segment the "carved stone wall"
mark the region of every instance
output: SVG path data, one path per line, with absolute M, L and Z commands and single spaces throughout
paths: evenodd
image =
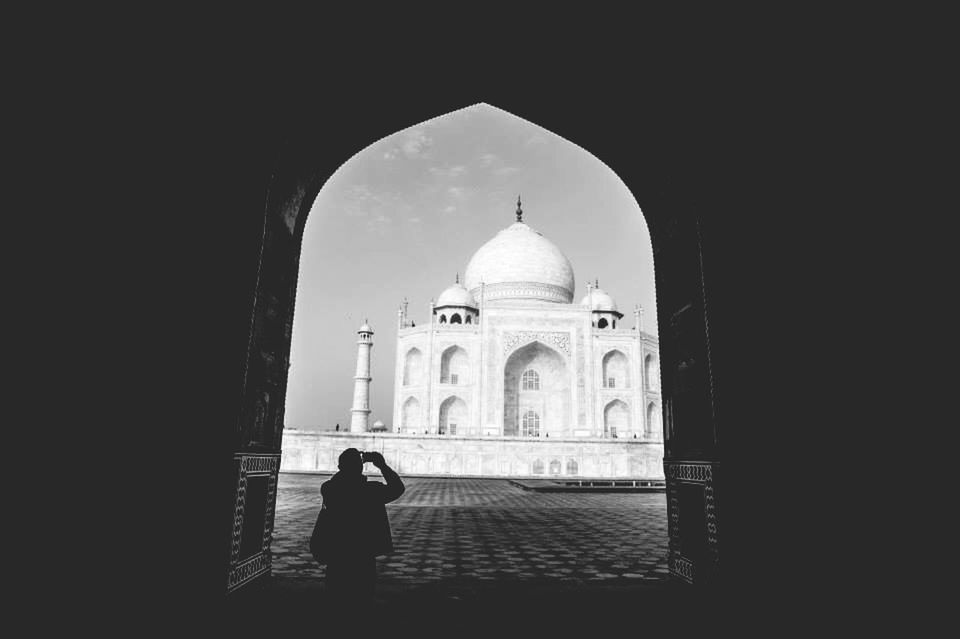
M 630 440 L 569 439 L 558 438 L 468 437 L 438 435 L 408 436 L 401 434 L 364 434 L 317 432 L 286 429 L 284 437 L 284 446 L 280 466 L 280 471 L 303 472 L 335 472 L 337 455 L 348 447 L 382 452 L 390 465 L 400 473 L 444 476 L 541 477 L 548 475 L 550 462 L 556 460 L 563 462 L 558 476 L 629 479 L 664 479 L 662 444 Z M 546 464 L 544 473 L 533 472 L 537 459 Z M 571 459 L 575 462 L 576 473 L 568 474 Z
M 571 353 L 569 334 L 565 332 L 535 331 L 504 331 L 502 338 L 503 354 L 508 355 L 519 348 L 535 341 L 538 341 L 550 347 L 563 353 L 569 357 Z

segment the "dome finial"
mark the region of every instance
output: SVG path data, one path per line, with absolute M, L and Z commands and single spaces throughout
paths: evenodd
M 459 274 L 457 271 L 455 283 L 459 284 Z
M 595 278 L 595 287 L 598 288 L 599 288 L 598 278 Z
M 520 195 L 518 194 L 517 208 L 516 213 L 517 222 L 522 222 L 522 212 Z

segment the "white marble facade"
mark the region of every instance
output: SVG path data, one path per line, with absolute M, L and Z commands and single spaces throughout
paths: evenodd
M 634 309 L 632 326 L 626 326 L 613 298 L 594 283 L 580 302 L 574 302 L 574 269 L 560 249 L 523 222 L 518 201 L 517 220 L 480 248 L 469 261 L 462 284 L 459 277 L 431 305 L 425 322 L 410 317 L 405 304 L 399 311 L 394 392 L 393 419 L 378 441 L 395 455 L 401 472 L 423 474 L 661 478 L 663 456 L 657 339 L 642 328 L 642 310 Z M 284 466 L 290 470 L 329 470 L 335 447 L 345 448 L 344 437 L 357 437 L 357 448 L 374 446 L 358 433 L 325 434 L 290 431 L 284 435 Z
M 575 281 L 571 264 L 557 247 L 523 222 L 518 220 L 479 249 L 469 261 L 463 285 L 459 280 L 440 294 L 426 321 L 415 325 L 404 307 L 399 312 L 392 429 L 393 433 L 549 438 L 635 439 L 646 442 L 662 442 L 657 338 L 642 330 L 640 309 L 634 311 L 633 326 L 626 326 L 613 298 L 598 286 L 588 285 L 588 294 L 579 302 L 573 302 Z
M 394 433 L 468 435 L 638 439 L 644 441 L 662 441 L 657 344 L 656 337 L 632 328 L 596 328 L 591 321 L 594 313 L 578 304 L 555 304 L 531 302 L 507 306 L 489 302 L 479 313 L 479 320 L 467 325 L 440 324 L 437 311 L 431 324 L 399 329 L 395 377 L 393 428 Z

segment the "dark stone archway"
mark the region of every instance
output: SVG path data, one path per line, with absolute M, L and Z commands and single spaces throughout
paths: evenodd
M 322 117 L 292 113 L 282 122 L 261 122 L 257 137 L 239 161 L 247 170 L 236 175 L 230 200 L 239 204 L 225 219 L 233 231 L 221 268 L 228 274 L 236 322 L 226 329 L 235 338 L 237 363 L 232 373 L 238 390 L 233 406 L 222 406 L 220 451 L 230 468 L 224 468 L 222 589 L 241 589 L 269 572 L 269 544 L 275 483 L 282 437 L 283 413 L 301 239 L 308 212 L 323 182 L 345 160 L 382 136 L 481 100 L 484 96 L 457 101 L 354 113 L 345 105 L 328 105 Z M 658 311 L 671 560 L 671 572 L 680 580 L 695 583 L 711 582 L 719 577 L 720 487 L 718 482 L 720 414 L 718 400 L 724 351 L 731 349 L 711 331 L 730 310 L 707 300 L 723 298 L 722 276 L 712 277 L 711 264 L 722 263 L 718 221 L 703 217 L 707 204 L 696 204 L 709 184 L 706 174 L 675 149 L 676 138 L 639 115 L 644 106 L 628 100 L 579 113 L 558 113 L 545 102 L 489 99 L 492 104 L 538 124 L 584 147 L 609 165 L 631 189 L 646 217 L 653 242 Z M 616 141 L 600 133 L 597 121 L 616 121 L 619 131 Z M 341 121 L 354 123 L 351 132 L 342 131 Z M 230 363 L 223 363 L 220 370 L 229 377 Z

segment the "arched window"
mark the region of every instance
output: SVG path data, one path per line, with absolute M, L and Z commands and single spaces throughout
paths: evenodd
M 405 402 L 403 406 L 401 419 L 402 431 L 415 434 L 421 423 L 420 406 L 419 401 L 413 397 L 409 397 Z
M 451 316 L 450 323 L 453 324 L 462 324 L 462 320 L 460 315 L 459 313 L 455 313 Z
M 569 459 L 567 463 L 567 475 L 578 475 L 578 465 L 575 459 Z
M 539 374 L 534 369 L 527 369 L 522 376 L 522 390 L 540 390 L 540 381 Z
M 468 324 L 472 324 L 472 316 L 468 315 L 466 317 L 465 323 Z
M 654 438 L 660 430 L 660 412 L 654 403 L 650 403 L 647 409 L 646 432 L 647 437 Z
M 612 350 L 602 358 L 603 387 L 608 388 L 630 388 L 629 360 L 620 350 Z
M 543 460 L 538 459 L 533 462 L 533 474 L 543 474 L 545 470 L 545 466 Z
M 455 345 L 445 349 L 441 357 L 440 383 L 445 384 L 451 384 L 468 383 L 469 359 L 465 350 L 459 346 Z
M 559 459 L 555 459 L 550 462 L 550 474 L 555 475 L 559 475 L 561 471 L 561 463 Z
M 605 328 L 608 326 L 608 322 L 606 318 L 602 318 L 598 321 L 597 326 L 599 328 Z
M 616 399 L 607 404 L 604 410 L 604 437 L 616 438 L 621 434 L 625 435 L 629 432 L 630 428 L 629 408 L 622 400 Z
M 459 433 L 463 434 L 463 428 L 467 427 L 468 422 L 467 415 L 468 410 L 465 402 L 460 397 L 452 396 L 443 401 L 440 407 L 439 414 L 439 421 L 438 434 L 444 434 L 455 435 Z
M 446 315 L 445 314 L 441 314 L 439 322 L 441 324 L 445 324 L 447 321 Z
M 405 359 L 403 374 L 403 385 L 417 385 L 421 383 L 423 357 L 421 352 L 418 348 L 414 347 L 407 352 Z
M 653 354 L 648 354 L 645 359 L 644 362 L 646 388 L 650 390 L 657 390 L 659 385 L 659 372 L 658 374 L 656 359 Z
M 539 436 L 540 417 L 535 411 L 528 411 L 523 415 L 522 430 L 522 436 L 529 437 L 535 437 Z

